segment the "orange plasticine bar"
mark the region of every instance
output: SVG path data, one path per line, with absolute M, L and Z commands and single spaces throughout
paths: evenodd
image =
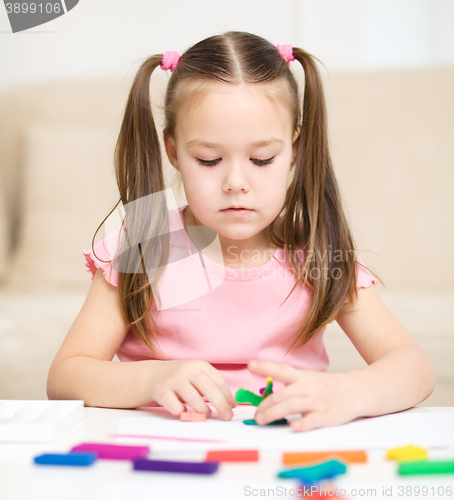
M 253 462 L 258 461 L 258 450 L 221 450 L 217 451 L 213 450 L 214 451 L 208 451 L 206 457 L 206 462 Z
M 180 421 L 199 422 L 206 421 L 207 419 L 205 414 L 204 413 L 194 412 L 182 412 L 180 415 Z
M 328 459 L 328 458 L 339 459 L 347 463 L 359 463 L 367 461 L 367 455 L 365 451 L 359 450 L 353 451 L 334 451 L 312 452 L 291 452 L 283 453 L 283 463 L 288 465 L 291 464 L 297 464 L 308 463 Z

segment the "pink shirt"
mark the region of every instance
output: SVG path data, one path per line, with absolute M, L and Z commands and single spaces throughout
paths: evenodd
M 302 318 L 310 304 L 310 291 L 299 283 L 285 303 L 281 305 L 293 287 L 296 281 L 287 253 L 281 248 L 276 248 L 272 259 L 260 267 L 246 270 L 226 268 L 203 256 L 204 266 L 200 266 L 199 282 L 194 285 L 200 296 L 175 306 L 158 309 L 154 300 L 151 310 L 154 319 L 164 334 L 160 339 L 160 348 L 166 360 L 185 359 L 204 359 L 224 374 L 233 393 L 241 386 L 256 393 L 266 385 L 264 378 L 250 373 L 246 364 L 252 359 L 263 359 L 287 364 L 300 369 L 327 371 L 328 360 L 323 341 L 325 328 L 302 347 L 294 347 L 289 353 L 285 354 L 298 329 L 297 326 L 288 326 Z M 118 358 L 122 361 L 133 361 L 154 359 L 146 345 L 129 330 L 117 353 Z M 106 280 L 114 286 L 118 285 L 118 273 L 110 262 L 104 263 L 97 259 L 91 251 L 84 250 L 87 268 L 94 275 L 98 267 L 102 268 Z M 172 269 L 173 263 L 167 266 L 165 272 L 174 293 L 179 288 L 184 289 L 185 271 L 191 284 L 197 278 L 184 270 L 188 263 L 189 259 L 179 259 L 179 268 Z M 190 241 L 183 221 L 183 211 L 187 205 L 170 212 L 170 230 L 183 229 L 188 245 L 187 255 L 191 255 Z M 357 264 L 357 288 L 366 287 L 379 281 Z M 103 260 L 110 260 L 113 256 L 111 239 L 109 252 L 101 242 L 96 246 L 96 254 Z M 282 384 L 275 380 L 275 389 L 281 388 Z M 199 256 L 193 252 L 191 256 L 200 262 Z M 362 261 L 357 254 L 357 260 Z

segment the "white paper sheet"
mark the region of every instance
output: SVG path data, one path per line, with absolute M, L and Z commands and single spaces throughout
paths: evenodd
M 299 486 L 295 480 L 270 479 L 261 481 L 240 481 L 242 482 L 220 480 L 218 475 L 199 477 L 180 474 L 176 475 L 161 473 L 147 473 L 140 472 L 136 474 L 134 478 L 129 481 L 120 482 L 116 481 L 110 485 L 102 487 L 95 498 L 99 500 L 123 500 L 127 498 L 162 499 L 171 500 L 175 499 L 194 500 L 232 500 L 248 498 L 278 497 L 282 500 L 300 498 L 296 492 Z M 137 474 L 142 474 L 139 479 Z
M 207 442 L 192 442 L 167 439 L 144 438 L 138 439 L 120 439 L 131 443 L 146 442 L 151 445 L 152 451 L 198 451 L 220 449 L 248 448 L 266 451 L 305 451 L 343 449 L 343 450 L 366 449 L 386 450 L 393 447 L 412 444 L 430 448 L 454 446 L 454 413 L 419 413 L 410 411 L 377 417 L 363 418 L 343 425 L 304 432 L 295 432 L 288 426 L 252 426 L 243 424 L 243 420 L 254 417 L 255 408 L 241 406 L 234 409 L 234 418 L 227 422 L 217 418 L 211 418 L 204 422 L 182 422 L 161 409 L 150 411 L 150 417 L 138 418 L 124 418 L 119 420 L 118 434 L 160 436 L 170 438 L 223 440 L 223 443 Z

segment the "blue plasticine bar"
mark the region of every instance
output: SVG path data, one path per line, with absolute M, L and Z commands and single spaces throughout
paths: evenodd
M 304 483 L 311 483 L 323 480 L 324 479 L 330 479 L 340 474 L 344 474 L 346 471 L 346 465 L 336 460 L 330 460 L 323 463 L 312 466 L 288 470 L 279 473 L 279 477 L 284 478 L 294 478 L 298 479 Z
M 96 461 L 97 457 L 96 453 L 69 453 L 65 454 L 43 454 L 34 458 L 34 463 L 41 465 L 52 465 L 75 466 L 88 466 L 92 464 Z
M 285 425 L 288 423 L 287 419 L 284 418 L 282 419 L 270 422 L 264 425 L 272 426 L 275 425 Z M 253 419 L 247 419 L 249 420 L 245 420 L 242 422 L 246 425 L 254 425 L 258 426 L 259 424 Z
M 212 474 L 218 470 L 218 462 L 183 462 L 163 461 L 143 459 L 138 459 L 134 461 L 134 470 L 151 471 L 184 473 L 197 474 Z

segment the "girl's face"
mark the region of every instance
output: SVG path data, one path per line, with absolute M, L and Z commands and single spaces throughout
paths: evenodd
M 211 227 L 217 231 L 223 249 L 233 244 L 239 249 L 264 248 L 268 236 L 267 229 L 271 222 L 280 214 L 285 200 L 288 178 L 297 154 L 297 139 L 299 131 L 294 134 L 292 128 L 293 118 L 286 106 L 267 97 L 260 86 L 236 86 L 218 84 L 196 103 L 178 114 L 175 137 L 166 137 L 165 144 L 169 159 L 175 168 L 180 171 L 191 217 L 195 217 L 196 224 Z M 223 210 L 232 205 L 252 209 L 245 217 L 233 217 Z

